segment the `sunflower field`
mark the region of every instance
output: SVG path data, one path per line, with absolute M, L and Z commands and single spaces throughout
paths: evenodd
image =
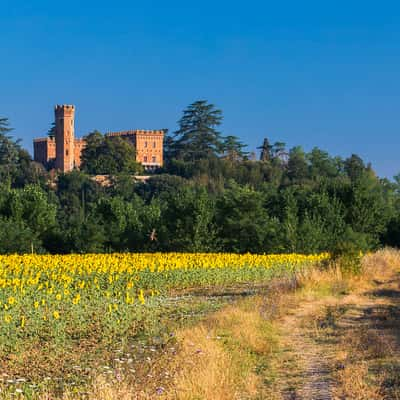
M 328 254 L 308 255 L 293 254 L 275 255 L 183 253 L 121 253 L 117 254 L 55 255 L 16 255 L 0 256 L 0 334 L 8 339 L 18 336 L 30 335 L 51 329 L 66 333 L 73 326 L 84 326 L 88 320 L 98 322 L 104 331 L 125 329 L 140 312 L 141 306 L 154 302 L 154 298 L 161 298 L 173 290 L 250 282 L 261 282 L 280 272 L 291 271 L 317 263 L 328 258 Z

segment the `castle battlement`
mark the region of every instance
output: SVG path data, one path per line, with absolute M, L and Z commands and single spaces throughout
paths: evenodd
M 51 142 L 55 142 L 55 138 L 53 137 L 40 137 L 42 138 L 37 138 L 33 139 L 34 144 L 35 143 L 51 141 Z
M 66 109 L 75 109 L 75 106 L 73 105 L 56 105 L 55 108 L 55 110 Z
M 137 130 L 120 131 L 114 132 L 107 132 L 105 135 L 110 137 L 111 136 L 115 137 L 120 136 L 142 135 L 160 135 L 164 136 L 164 130 L 142 130 L 137 129 Z

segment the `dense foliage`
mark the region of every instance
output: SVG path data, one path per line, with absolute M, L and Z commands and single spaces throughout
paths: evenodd
M 122 140 L 105 139 L 100 133 L 92 133 L 83 157 L 83 170 L 54 176 L 32 161 L 17 141 L 12 139 L 7 119 L 0 119 L 0 253 L 31 252 L 67 253 L 145 251 L 289 253 L 293 252 L 310 253 L 335 250 L 345 245 L 365 250 L 385 245 L 398 246 L 400 242 L 400 177 L 391 181 L 377 177 L 372 168 L 355 154 L 347 158 L 333 157 L 317 147 L 308 152 L 297 146 L 287 150 L 282 142 L 271 144 L 266 139 L 261 145 L 260 161 L 244 150 L 244 145 L 233 135 L 224 137 L 218 129 L 222 122 L 222 112 L 206 101 L 197 101 L 185 110 L 176 133 L 165 138 L 165 168 L 154 173 L 146 183 L 135 181 L 132 174 L 140 172 L 140 167 L 134 161 L 134 149 Z M 99 185 L 93 178 L 93 174 L 110 174 L 110 185 Z

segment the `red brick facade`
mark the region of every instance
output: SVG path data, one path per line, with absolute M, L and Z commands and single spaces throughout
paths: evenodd
M 34 139 L 33 143 L 34 151 L 34 160 L 46 166 L 50 162 L 54 161 L 56 157 L 56 143 L 54 138 L 46 137 L 48 138 L 40 138 Z
M 113 132 L 105 134 L 106 136 L 113 137 L 117 136 L 119 137 L 126 138 L 132 142 L 136 149 L 136 158 L 137 162 L 141 163 L 144 167 L 149 169 L 159 167 L 163 165 L 163 148 L 164 130 L 153 130 L 149 131 L 143 130 L 131 130 L 129 131 Z
M 75 107 L 71 105 L 57 105 L 55 108 L 55 137 L 40 138 L 34 139 L 34 160 L 41 163 L 47 167 L 54 165 L 55 168 L 63 172 L 68 172 L 75 168 L 79 170 L 81 163 L 81 153 L 85 146 L 85 138 L 75 138 L 74 129 Z M 112 137 L 117 136 L 130 140 L 136 149 L 136 159 L 140 163 L 147 169 L 154 169 L 163 165 L 163 148 L 164 130 L 131 130 L 126 131 L 107 133 L 106 136 Z

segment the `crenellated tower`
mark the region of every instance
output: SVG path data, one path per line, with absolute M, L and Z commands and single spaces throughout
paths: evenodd
M 74 143 L 75 145 L 74 127 L 75 107 L 72 105 L 55 105 L 55 118 L 56 130 L 55 134 L 56 148 L 56 157 L 55 168 L 63 172 L 68 172 L 74 169 L 75 165 L 75 152 Z

